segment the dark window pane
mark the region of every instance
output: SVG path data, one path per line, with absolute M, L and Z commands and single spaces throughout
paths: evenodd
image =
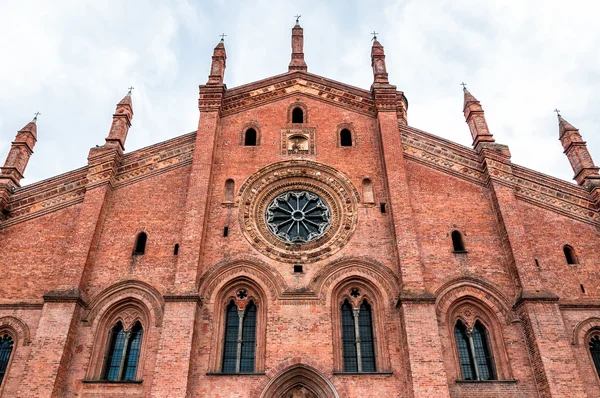
M 257 309 L 253 302 L 251 302 L 247 305 L 243 322 L 242 337 L 242 346 L 241 355 L 240 372 L 244 372 L 249 373 L 254 372 L 256 339 L 256 329 Z
M 136 323 L 132 329 L 130 335 L 129 339 L 129 343 L 126 355 L 125 364 L 124 374 L 122 378 L 124 380 L 136 380 L 136 374 L 143 334 L 143 330 L 140 324 Z
M 143 232 L 140 232 L 137 237 L 135 246 L 133 254 L 136 255 L 143 255 L 145 252 L 145 248 L 147 240 L 147 234 Z
M 347 129 L 343 129 L 340 133 L 340 145 L 343 146 L 352 146 L 352 139 L 351 132 Z
M 465 250 L 462 235 L 457 231 L 453 231 L 451 235 L 453 244 L 453 248 L 455 252 L 464 252 Z
M 343 363 L 345 372 L 358 372 L 357 359 L 357 354 L 355 340 L 355 330 L 352 309 L 351 305 L 346 301 L 342 306 L 341 312 L 342 332 Z
M 303 112 L 301 108 L 295 108 L 292 113 L 292 123 L 303 123 Z
M 464 380 L 475 380 L 475 376 L 474 363 L 470 350 L 469 345 L 469 341 L 464 324 L 460 321 L 458 321 L 454 328 L 456 344 L 458 349 L 459 361 L 461 366 L 462 376 Z
M 493 370 L 493 366 L 488 338 L 486 329 L 480 322 L 476 322 L 473 332 L 473 340 L 477 365 L 479 373 L 480 380 L 491 380 L 495 379 Z
M 123 353 L 123 349 L 125 342 L 125 333 L 120 322 L 113 327 L 110 333 L 109 348 L 106 362 L 104 379 L 107 380 L 115 381 L 119 380 L 119 374 L 121 361 Z
M 222 371 L 225 373 L 234 373 L 236 370 L 237 348 L 237 343 L 239 322 L 238 309 L 232 300 L 228 306 L 226 312 L 225 339 L 223 353 L 223 362 Z
M 245 136 L 244 145 L 247 146 L 256 146 L 257 142 L 257 133 L 255 129 L 251 128 L 246 131 Z
M 590 351 L 596 371 L 600 377 L 600 336 L 596 335 L 594 336 L 593 336 L 589 343 Z
M 371 308 L 365 300 L 360 307 L 359 318 L 359 330 L 361 346 L 361 352 L 362 372 L 376 372 L 374 349 L 372 321 L 372 317 Z
M 14 343 L 12 339 L 9 335 L 5 335 L 0 338 L 0 385 L 1 385 L 6 373 L 11 354 L 13 349 Z

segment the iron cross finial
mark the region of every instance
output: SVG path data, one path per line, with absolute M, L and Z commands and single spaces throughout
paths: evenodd
M 374 31 L 371 33 L 373 36 L 372 41 L 376 41 L 377 39 L 377 35 L 378 33 Z
M 558 113 L 557 114 L 557 116 L 561 116 L 559 112 L 561 111 L 559 110 L 556 108 L 555 108 L 554 112 Z
M 34 119 L 32 120 L 37 120 L 37 117 L 42 114 L 38 111 L 39 112 L 34 113 Z
M 221 38 L 221 42 L 224 42 L 224 37 L 228 36 L 224 33 L 223 32 L 220 36 Z
M 299 18 L 302 16 L 300 15 L 296 15 L 294 16 L 296 19 L 296 24 L 300 23 L 299 22 Z
M 131 85 L 128 89 L 128 94 L 131 94 L 133 89 L 135 88 L 132 86 Z
M 463 89 L 466 89 L 466 86 L 467 84 L 463 82 L 462 81 L 460 85 L 464 86 L 463 87 Z

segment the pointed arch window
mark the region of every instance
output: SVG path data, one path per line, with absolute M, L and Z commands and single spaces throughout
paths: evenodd
M 455 253 L 466 253 L 464 242 L 462 234 L 459 231 L 455 230 L 451 232 L 451 236 L 453 245 L 453 249 Z
M 304 122 L 304 114 L 303 110 L 299 107 L 297 107 L 293 109 L 292 114 L 292 123 L 298 123 L 300 124 Z
M 223 354 L 222 373 L 253 373 L 255 369 L 256 335 L 257 308 L 253 301 L 248 302 L 244 309 L 240 309 L 232 299 L 226 309 L 226 320 Z
M 347 299 L 343 304 L 341 309 L 342 335 L 342 341 L 344 372 L 376 372 L 375 359 L 375 350 L 373 334 L 372 315 L 371 307 L 365 299 L 357 310 L 353 308 Z
M 351 147 L 353 144 L 351 131 L 345 128 L 340 131 L 340 146 L 345 147 Z
M 147 234 L 144 232 L 140 232 L 137 236 L 133 252 L 132 254 L 135 255 L 144 255 L 147 241 Z
M 591 338 L 589 342 L 589 348 L 593 363 L 595 367 L 595 369 L 599 377 L 600 377 L 600 335 L 596 334 L 591 337 Z
M 462 321 L 458 320 L 454 328 L 454 332 L 463 381 L 464 380 L 496 380 L 488 333 L 485 327 L 480 321 L 476 321 L 475 325 L 472 329 L 468 329 Z
M 109 342 L 105 360 L 104 371 L 102 379 L 109 381 L 135 381 L 136 377 L 143 334 L 143 329 L 140 323 L 136 322 L 130 330 L 125 330 L 120 320 L 111 330 L 109 334 Z
M 10 360 L 14 345 L 14 342 L 11 336 L 6 334 L 0 338 L 0 387 L 2 384 L 7 371 Z

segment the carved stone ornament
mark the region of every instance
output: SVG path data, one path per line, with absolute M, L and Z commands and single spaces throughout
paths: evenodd
M 239 214 L 242 231 L 253 247 L 269 257 L 287 263 L 300 262 L 305 263 L 317 261 L 333 254 L 346 244 L 355 229 L 357 221 L 357 206 L 360 201 L 358 192 L 347 177 L 331 167 L 307 160 L 295 160 L 270 165 L 254 174 L 242 185 L 238 199 L 240 208 Z

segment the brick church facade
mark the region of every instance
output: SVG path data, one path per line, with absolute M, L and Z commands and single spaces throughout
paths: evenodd
M 303 55 L 303 31 L 298 23 L 292 30 L 292 57 L 287 73 L 231 89 L 223 83 L 227 57 L 223 40 L 215 47 L 209 78 L 199 91 L 200 120 L 196 131 L 128 154 L 123 151 L 135 112 L 130 93 L 118 103 L 105 144 L 90 149 L 87 166 L 21 188 L 20 182 L 38 137 L 35 119 L 18 132 L 0 175 L 0 397 L 14 397 L 589 397 L 600 397 L 600 177 L 579 131 L 559 115 L 557 135 L 574 170 L 576 185 L 515 165 L 508 147 L 495 141 L 479 101 L 464 89 L 464 115 L 474 143 L 470 149 L 409 126 L 407 119 L 408 99 L 388 81 L 383 46 L 375 39 L 372 48 L 373 84 L 367 91 L 309 73 Z

